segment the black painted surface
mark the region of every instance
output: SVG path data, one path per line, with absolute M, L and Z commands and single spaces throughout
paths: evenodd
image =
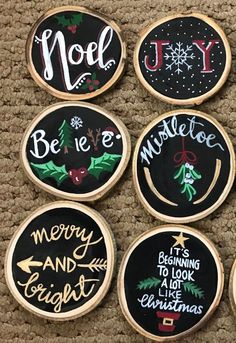
M 170 20 L 154 28 L 143 40 L 139 52 L 139 63 L 143 77 L 154 90 L 165 96 L 176 99 L 187 99 L 199 97 L 210 91 L 219 81 L 224 71 L 226 62 L 226 51 L 222 40 L 216 30 L 201 19 L 193 17 L 183 17 Z M 152 66 L 155 65 L 155 52 L 154 45 L 149 43 L 156 40 L 170 41 L 169 44 L 163 46 L 163 64 L 155 71 L 151 71 L 146 68 L 144 62 L 145 55 L 149 56 L 149 60 Z M 197 47 L 193 45 L 193 40 L 201 40 L 205 41 L 205 48 L 211 40 L 217 40 L 218 43 L 213 46 L 210 51 L 210 64 L 212 72 L 202 72 L 204 66 L 203 61 L 203 53 Z M 180 63 L 179 67 L 181 71 L 177 72 L 178 66 L 178 58 L 174 60 L 176 53 L 184 58 L 187 45 L 191 50 L 187 51 L 188 56 L 194 55 L 193 59 L 189 57 L 184 60 L 180 58 Z M 180 42 L 181 46 L 176 45 Z M 170 49 L 171 44 L 173 49 Z M 167 66 L 172 64 L 172 67 Z M 185 64 L 186 62 L 190 67 Z
M 39 77 L 56 90 L 67 93 L 76 94 L 84 94 L 93 92 L 97 89 L 84 89 L 80 86 L 71 90 L 67 89 L 63 75 L 63 65 L 59 50 L 59 44 L 56 40 L 56 45 L 51 55 L 52 65 L 54 72 L 53 78 L 50 81 L 45 79 L 44 74 L 45 62 L 44 62 L 42 45 L 37 38 L 41 39 L 44 30 L 52 30 L 52 34 L 48 41 L 49 50 L 51 49 L 54 39 L 54 35 L 59 32 L 63 34 L 65 41 L 65 45 L 66 53 L 68 53 L 70 47 L 74 44 L 79 44 L 85 52 L 90 42 L 94 42 L 94 46 L 99 40 L 100 35 L 102 31 L 107 25 L 103 20 L 88 14 L 76 11 L 64 11 L 50 16 L 42 21 L 38 27 L 33 38 L 33 43 L 31 53 L 33 64 Z M 99 84 L 94 85 L 99 89 L 105 85 L 112 78 L 116 71 L 120 61 L 121 55 L 121 44 L 117 33 L 113 29 L 113 34 L 112 39 L 108 47 L 103 54 L 103 59 L 105 63 L 112 58 L 116 62 L 106 70 L 99 67 L 98 63 L 91 66 L 88 65 L 85 59 L 79 64 L 73 66 L 68 60 L 68 54 L 66 59 L 68 64 L 70 80 L 72 84 L 76 81 L 78 77 L 84 73 L 91 73 L 91 76 L 87 75 L 83 83 L 83 85 L 95 74 L 94 80 L 98 80 Z M 73 21 L 73 15 L 77 15 L 82 13 L 82 21 L 74 28 L 74 32 L 71 24 Z M 68 21 L 68 25 L 63 25 L 58 21 L 57 17 L 64 17 Z M 77 61 L 81 56 L 80 52 L 74 51 L 72 55 L 74 60 Z M 95 60 L 97 52 L 95 50 L 93 54 Z
M 30 287 L 37 286 L 42 283 L 47 290 L 44 295 L 51 290 L 51 295 L 57 292 L 63 292 L 64 287 L 67 283 L 71 285 L 72 290 L 75 290 L 79 295 L 80 287 L 74 287 L 79 281 L 80 276 L 84 275 L 86 279 L 99 279 L 89 297 L 82 297 L 77 301 L 71 300 L 67 303 L 62 305 L 60 312 L 67 312 L 82 306 L 96 294 L 101 286 L 105 277 L 106 271 L 102 270 L 92 272 L 87 268 L 77 268 L 70 273 L 64 272 L 61 268 L 57 273 L 48 266 L 44 271 L 42 266 L 38 267 L 31 267 L 31 274 L 27 273 L 18 267 L 17 263 L 30 257 L 33 256 L 33 261 L 39 261 L 44 262 L 49 255 L 55 266 L 55 262 L 56 256 L 62 260 L 64 256 L 74 259 L 73 252 L 77 247 L 85 243 L 81 241 L 81 238 L 76 238 L 74 234 L 70 239 L 66 240 L 62 235 L 60 239 L 48 242 L 44 238 L 42 243 L 35 244 L 32 234 L 33 231 L 45 229 L 50 238 L 50 229 L 56 225 L 60 225 L 80 227 L 81 230 L 86 229 L 85 234 L 87 237 L 93 230 L 92 241 L 98 240 L 103 235 L 97 223 L 90 217 L 81 211 L 64 207 L 50 210 L 40 215 L 31 221 L 19 238 L 15 247 L 12 260 L 12 273 L 15 284 L 20 294 L 32 305 L 44 311 L 55 313 L 53 304 L 38 301 L 37 296 L 27 298 L 24 294 L 24 288 L 17 283 L 19 282 L 24 283 L 35 273 L 39 273 L 39 279 L 31 284 L 27 293 L 32 294 Z M 77 263 L 90 263 L 93 258 L 107 258 L 106 247 L 103 239 L 97 244 L 89 246 L 84 258 L 76 260 Z M 87 294 L 91 286 L 91 283 L 87 282 L 84 289 Z M 82 253 L 83 247 L 78 252 Z
M 179 183 L 179 180 L 174 179 L 174 175 L 181 166 L 174 161 L 175 157 L 180 158 L 182 154 L 182 136 L 175 134 L 175 130 L 171 126 L 171 121 L 175 117 L 172 115 L 165 119 L 165 121 L 170 129 L 170 134 L 175 135 L 163 141 L 160 155 L 153 154 L 154 158 L 149 160 L 150 164 L 145 160 L 142 161 L 140 154 L 143 145 L 147 146 L 147 139 L 153 142 L 155 138 L 160 142 L 161 140 L 159 135 L 163 130 L 163 121 L 158 123 L 147 133 L 143 139 L 139 149 L 137 163 L 137 176 L 141 191 L 144 197 L 153 209 L 162 214 L 178 218 L 192 216 L 209 208 L 216 202 L 223 193 L 229 177 L 231 167 L 230 162 L 230 155 L 228 147 L 220 131 L 206 119 L 193 115 L 188 115 L 182 114 L 177 116 L 177 131 L 182 124 L 186 125 L 186 129 L 182 132 L 188 135 L 184 137 L 184 143 L 188 158 L 196 158 L 195 163 L 189 162 L 197 172 L 201 174 L 201 179 L 195 180 L 192 185 L 196 191 L 190 202 L 188 196 L 188 192 L 180 193 L 184 186 Z M 202 131 L 208 136 L 212 133 L 216 138 L 211 141 L 211 145 L 220 144 L 210 148 L 204 143 L 200 143 L 188 133 L 190 120 L 195 117 L 196 123 L 192 135 L 194 137 Z M 144 172 L 144 166 L 149 169 L 154 186 L 165 198 L 172 202 L 179 206 L 172 206 L 160 200 L 151 190 L 147 183 Z M 221 161 L 221 170 L 215 186 L 205 200 L 198 204 L 192 204 L 197 200 L 204 196 L 208 189 L 213 179 L 215 171 L 217 159 Z M 153 146 L 158 150 L 157 146 L 154 142 Z M 161 137 L 165 137 L 163 133 Z
M 62 191 L 74 194 L 84 194 L 96 190 L 108 182 L 119 165 L 123 151 L 123 141 L 120 133 L 113 121 L 100 113 L 94 110 L 85 107 L 73 106 L 66 106 L 53 111 L 40 121 L 33 130 L 29 137 L 26 148 L 27 152 L 27 159 L 34 175 L 40 179 L 39 173 L 30 163 L 43 164 L 53 161 L 56 166 L 60 166 L 65 165 L 66 172 L 69 173 L 70 170 L 84 168 L 87 174 L 80 182 L 75 184 L 68 174 L 59 184 L 53 175 L 45 178 L 41 178 L 44 183 Z M 32 135 L 38 130 L 44 130 L 45 136 L 41 139 L 46 139 L 50 144 L 56 138 L 59 142 L 54 149 L 61 150 L 55 154 L 50 150 L 46 156 L 42 158 L 38 158 L 33 155 L 32 150 L 35 154 L 34 142 Z M 108 153 L 112 155 L 120 155 L 114 162 L 111 161 L 112 168 L 110 169 L 103 165 L 100 173 L 97 178 L 88 171 L 92 158 L 98 158 L 104 155 L 104 153 Z M 60 146 L 61 138 L 59 129 L 65 119 L 69 127 L 69 137 L 72 145 L 67 147 L 69 153 L 65 153 L 65 147 Z M 106 141 L 108 145 L 113 144 L 109 148 L 104 146 L 103 142 L 104 132 L 109 128 L 115 131 L 111 141 Z M 100 130 L 99 141 L 95 147 L 92 141 L 92 137 L 88 137 L 88 129 L 92 130 L 93 136 L 96 140 L 97 130 Z M 85 150 L 90 146 L 89 151 L 82 151 L 79 145 L 79 141 L 83 136 L 87 141 L 83 146 Z M 45 143 L 38 142 L 39 155 L 42 156 L 45 152 Z M 77 126 L 73 126 L 73 118 L 77 118 L 82 121 Z M 41 137 L 40 132 L 37 137 Z M 77 138 L 77 146 L 75 140 Z
M 179 232 L 163 232 L 146 239 L 137 246 L 129 258 L 125 272 L 125 283 L 124 281 L 126 299 L 129 311 L 134 320 L 145 330 L 150 333 L 157 336 L 173 336 L 192 328 L 204 317 L 215 298 L 216 294 L 218 280 L 217 275 L 216 263 L 211 253 L 205 245 L 197 238 L 190 234 L 183 233 L 183 236 L 189 238 L 185 243 L 185 249 L 189 249 L 189 257 L 184 259 L 200 260 L 200 266 L 199 270 L 181 267 L 165 263 L 160 264 L 168 269 L 169 274 L 166 278 L 168 287 L 170 285 L 170 281 L 172 274 L 172 268 L 174 268 L 174 276 L 178 269 L 193 272 L 191 276 L 195 281 L 190 281 L 203 291 L 203 298 L 195 296 L 189 292 L 184 291 L 183 285 L 184 281 L 178 289 L 181 293 L 177 307 L 182 304 L 191 306 L 195 305 L 203 313 L 197 314 L 181 311 L 166 310 L 162 309 L 158 305 L 155 309 L 146 307 L 143 308 L 138 300 L 145 294 L 154 296 L 153 300 L 160 301 L 167 304 L 172 302 L 173 306 L 174 297 L 164 297 L 159 295 L 160 289 L 162 295 L 168 290 L 172 288 L 163 286 L 161 287 L 162 283 L 155 287 L 144 289 L 138 289 L 138 285 L 141 281 L 151 277 L 155 277 L 163 282 L 165 277 L 161 276 L 157 267 L 158 263 L 159 252 L 164 252 L 164 254 L 170 256 L 170 249 L 176 241 L 172 236 L 179 236 Z M 174 321 L 175 328 L 169 332 L 162 331 L 158 325 L 163 322 L 163 318 L 157 316 L 156 311 L 160 311 L 164 313 L 164 317 L 168 318 L 170 314 L 176 313 L 180 313 L 180 318 Z M 179 246 L 179 256 L 182 256 L 184 249 Z M 180 277 L 175 280 L 182 280 Z M 172 256 L 177 256 L 174 252 Z

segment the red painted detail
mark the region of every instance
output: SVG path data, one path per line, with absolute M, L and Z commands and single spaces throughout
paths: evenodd
M 162 323 L 158 323 L 158 330 L 164 332 L 172 332 L 175 330 L 176 326 L 173 324 L 170 323 L 172 322 L 179 319 L 181 314 L 180 313 L 170 312 L 165 312 L 157 311 L 156 314 L 158 318 L 162 318 L 163 320 L 163 322 Z M 169 324 L 166 323 L 170 322 L 169 323 Z
M 180 166 L 182 164 L 187 162 L 194 165 L 195 164 L 197 163 L 197 159 L 196 155 L 192 151 L 186 150 L 185 151 L 185 146 L 184 137 L 182 137 L 182 151 L 178 152 L 174 155 L 174 162 L 178 164 L 177 165 L 176 167 Z

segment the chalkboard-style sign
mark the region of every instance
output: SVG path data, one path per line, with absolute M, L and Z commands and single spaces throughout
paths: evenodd
M 5 275 L 8 286 L 12 294 L 19 303 L 28 310 L 35 314 L 48 319 L 57 320 L 66 320 L 81 316 L 95 308 L 101 301 L 107 292 L 111 282 L 115 258 L 113 237 L 108 225 L 101 215 L 84 205 L 66 201 L 59 201 L 41 207 L 30 216 L 22 223 L 10 242 L 6 255 L 5 266 Z
M 178 339 L 200 328 L 212 314 L 218 305 L 222 294 L 224 281 L 223 265 L 214 246 L 206 237 L 196 230 L 188 227 L 177 225 L 168 225 L 155 228 L 141 235 L 131 244 L 122 261 L 118 278 L 118 293 L 120 305 L 123 313 L 128 322 L 141 334 L 155 341 L 161 342 Z
M 138 139 L 134 153 L 133 162 L 133 177 L 135 188 L 140 200 L 146 209 L 154 216 L 162 220 L 177 223 L 185 223 L 201 219 L 211 213 L 224 201 L 232 186 L 235 175 L 235 157 L 233 147 L 228 136 L 221 125 L 213 118 L 199 111 L 179 109 L 160 116 L 150 123 Z
M 128 132 L 125 126 L 120 120 L 101 108 L 91 104 L 80 102 L 68 102 L 70 101 L 56 104 L 48 107 L 39 114 L 32 122 L 26 131 L 22 141 L 21 150 L 21 159 L 23 167 L 28 177 L 36 184 L 43 189 L 57 196 L 71 200 L 86 201 L 92 201 L 101 197 L 110 190 L 120 178 L 126 167 L 130 156 L 130 140 Z
M 183 15 L 180 14 L 167 17 L 155 22 L 141 32 L 134 53 L 134 65 L 137 76 L 145 88 L 153 95 L 169 103 L 182 105 L 187 104 L 199 104 L 217 92 L 227 79 L 231 66 L 231 53 L 229 44 L 223 30 L 211 19 L 204 15 L 195 14 Z
M 120 29 L 113 21 L 104 16 L 85 8 L 76 6 L 64 6 L 47 11 L 34 25 L 29 34 L 26 46 L 26 56 L 28 68 L 31 75 L 37 84 L 56 97 L 68 100 L 82 100 L 95 97 L 107 90 L 116 83 L 121 76 L 124 70 L 126 55 L 126 47 L 123 41 Z
M 236 259 L 233 264 L 230 277 L 229 286 L 229 296 L 231 304 L 232 309 L 236 317 Z

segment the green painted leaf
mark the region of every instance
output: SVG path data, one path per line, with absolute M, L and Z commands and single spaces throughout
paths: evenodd
M 197 180 L 201 179 L 201 174 L 195 169 L 194 169 L 190 171 L 190 173 L 192 177 L 192 178 Z
M 83 20 L 83 14 L 81 13 L 77 14 L 75 14 L 72 16 L 71 23 L 73 25 L 77 25 L 77 26 L 81 24 Z
M 83 14 L 81 13 L 77 14 L 74 14 L 70 19 L 65 17 L 64 15 L 59 16 L 55 16 L 58 22 L 58 25 L 62 25 L 64 27 L 68 26 L 75 25 L 79 26 L 82 22 L 83 20 Z
M 88 83 L 84 84 L 80 87 L 83 89 L 88 89 L 88 84 L 86 84 Z
M 196 191 L 194 187 L 192 185 L 188 184 L 186 184 L 186 182 L 181 190 L 182 195 L 184 193 L 186 193 L 186 195 L 188 199 L 188 201 L 191 201 L 193 197 L 193 195 L 196 195 Z
M 105 152 L 102 156 L 97 158 L 91 157 L 91 163 L 88 169 L 89 174 L 93 175 L 94 177 L 98 179 L 101 173 L 105 171 L 112 172 L 117 162 L 122 156 L 123 155 L 114 154 L 110 154 Z
M 70 19 L 68 19 L 63 15 L 59 16 L 55 16 L 58 22 L 58 24 L 63 26 L 63 27 L 71 25 Z
M 183 283 L 184 291 L 192 293 L 195 297 L 200 299 L 204 298 L 204 291 L 202 289 L 192 282 L 185 282 Z
M 150 277 L 148 278 L 141 281 L 140 280 L 137 286 L 137 289 L 142 290 L 154 288 L 158 286 L 161 282 L 161 280 L 155 277 Z
M 191 185 L 187 184 L 186 187 L 186 194 L 189 202 L 190 201 L 191 201 L 193 197 L 193 192 L 191 188 Z M 194 189 L 193 186 L 192 188 Z
M 38 174 L 39 178 L 42 180 L 46 178 L 51 177 L 55 179 L 57 183 L 57 185 L 59 185 L 68 177 L 68 173 L 65 168 L 65 165 L 60 166 L 56 166 L 53 161 L 49 161 L 49 162 L 42 164 L 38 164 L 30 163 L 31 165 Z
M 194 187 L 190 184 L 188 184 L 188 188 L 189 188 L 193 195 L 197 195 L 195 194 L 197 193 Z
M 95 71 L 92 75 L 92 77 L 91 77 L 93 81 L 96 80 L 96 74 Z
M 185 166 L 183 163 L 177 170 L 174 175 L 174 179 L 177 179 L 179 184 L 181 185 L 185 182 L 184 181 L 186 170 Z

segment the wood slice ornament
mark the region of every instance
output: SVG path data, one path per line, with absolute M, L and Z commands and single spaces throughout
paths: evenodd
M 64 6 L 47 11 L 44 15 L 40 17 L 31 30 L 28 37 L 26 47 L 26 56 L 28 68 L 33 78 L 38 85 L 53 95 L 59 98 L 69 100 L 82 100 L 95 97 L 107 90 L 116 83 L 121 76 L 124 70 L 126 55 L 126 49 L 120 29 L 113 21 L 98 13 L 82 7 L 74 6 Z
M 114 240 L 107 223 L 97 212 L 83 205 L 66 201 L 59 201 L 41 207 L 24 221 L 14 235 L 7 250 L 5 262 L 5 275 L 8 287 L 15 298 L 23 307 L 37 315 L 51 320 L 67 320 L 82 316 L 96 307 L 104 297 L 108 290 L 111 282 L 115 259 Z
M 229 295 L 231 306 L 235 316 L 236 316 L 236 259 L 233 264 L 230 276 L 229 287 Z
M 134 57 L 134 65 L 136 73 L 143 86 L 153 95 L 169 103 L 180 105 L 191 105 L 200 104 L 219 90 L 226 80 L 230 71 L 231 65 L 231 53 L 229 44 L 223 31 L 213 20 L 202 14 L 195 13 L 186 15 L 179 14 L 167 17 L 155 22 L 141 32 L 135 48 Z
M 219 123 L 211 117 L 201 112 L 192 110 L 176 110 L 162 115 L 150 123 L 141 135 L 136 144 L 133 160 L 133 179 L 135 188 L 142 205 L 154 216 L 162 220 L 177 223 L 185 223 L 198 220 L 208 215 L 221 205 L 227 196 L 233 184 L 235 173 L 235 158 L 233 146 L 227 134 Z
M 130 156 L 130 139 L 129 134 L 125 126 L 120 120 L 101 108 L 91 104 L 80 102 L 70 102 L 68 101 L 49 106 L 38 115 L 34 119 L 26 131 L 22 141 L 21 150 L 21 161 L 24 169 L 28 177 L 36 184 L 43 189 L 57 196 L 71 200 L 82 201 L 92 201 L 100 198 L 109 191 L 120 178 L 126 167 Z
M 135 240 L 128 249 L 123 258 L 118 277 L 118 293 L 120 305 L 123 313 L 130 325 L 141 334 L 148 338 L 158 342 L 170 341 L 181 338 L 200 328 L 212 314 L 219 304 L 223 289 L 224 279 L 223 266 L 217 251 L 211 241 L 205 236 L 196 230 L 188 227 L 177 225 L 167 225 L 158 227 L 144 233 Z

